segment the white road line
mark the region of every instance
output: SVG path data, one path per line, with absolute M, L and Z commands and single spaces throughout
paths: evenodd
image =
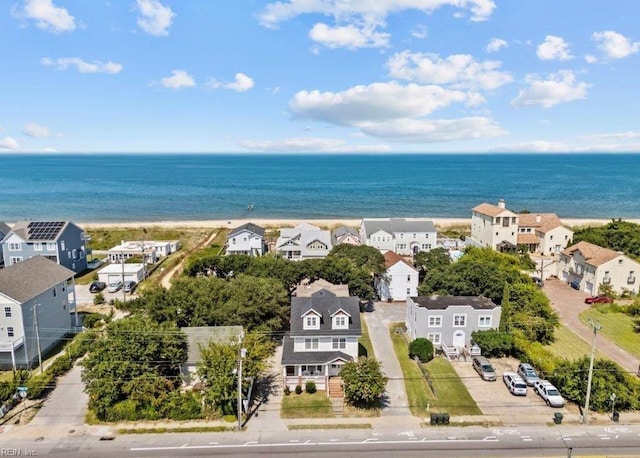
M 217 445 L 220 443 L 216 442 L 209 442 L 209 445 Z
M 601 437 L 601 440 L 609 440 L 612 438 L 608 437 Z
M 291 440 L 289 442 L 293 443 L 297 443 L 300 441 L 298 440 Z
M 337 442 L 341 439 L 331 439 L 328 441 L 333 442 Z
M 373 441 L 378 441 L 378 438 L 368 438 L 364 440 L 363 443 L 365 443 Z
M 249 441 L 244 444 L 244 446 L 248 446 L 258 444 L 258 442 L 256 441 Z

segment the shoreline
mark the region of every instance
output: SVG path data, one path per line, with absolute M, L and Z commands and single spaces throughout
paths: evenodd
M 122 228 L 143 227 L 178 228 L 235 228 L 247 223 L 252 223 L 265 228 L 293 227 L 301 223 L 307 223 L 331 228 L 343 225 L 359 227 L 363 218 L 330 218 L 326 219 L 262 218 L 242 218 L 244 219 L 192 220 L 139 221 L 105 222 L 81 222 L 75 223 L 84 228 L 97 229 L 120 227 Z M 612 220 L 612 218 L 560 218 L 565 225 L 572 227 L 604 225 Z M 438 227 L 443 228 L 457 226 L 470 226 L 471 218 L 428 218 Z M 622 219 L 626 221 L 640 224 L 640 219 Z M 406 218 L 410 220 L 417 218 Z

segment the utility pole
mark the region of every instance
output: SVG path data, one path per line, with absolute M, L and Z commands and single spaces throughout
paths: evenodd
M 122 277 L 122 284 L 123 298 L 123 302 L 126 302 L 125 280 L 125 264 L 124 251 L 121 251 L 121 257 Z
M 42 361 L 41 344 L 40 343 L 39 326 L 37 309 L 39 305 L 37 302 L 34 305 L 34 320 L 36 336 L 37 349 L 38 353 L 38 363 L 39 361 L 40 374 L 44 373 L 43 372 Z
M 584 424 L 588 424 L 588 414 L 590 398 L 591 390 L 592 378 L 594 361 L 596 350 L 596 341 L 597 333 L 602 327 L 599 323 L 589 318 L 589 325 L 592 327 L 593 331 L 592 352 L 591 353 L 589 369 L 587 385 L 587 390 L 586 394 L 585 407 L 582 420 Z
M 238 392 L 237 403 L 238 427 L 241 432 L 242 429 L 242 362 L 246 355 L 246 349 L 242 347 L 242 339 L 241 337 L 240 344 L 239 365 L 237 385 Z

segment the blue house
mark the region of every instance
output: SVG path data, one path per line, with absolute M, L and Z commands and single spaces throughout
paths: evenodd
M 20 221 L 15 224 L 2 240 L 2 249 L 5 266 L 8 267 L 35 256 L 42 256 L 77 273 L 81 273 L 87 269 L 87 254 L 85 233 L 81 228 L 69 221 Z
M 11 228 L 5 223 L 1 221 L 0 222 L 0 243 L 6 235 L 10 232 Z M 0 246 L 0 268 L 4 267 L 3 251 L 2 250 Z

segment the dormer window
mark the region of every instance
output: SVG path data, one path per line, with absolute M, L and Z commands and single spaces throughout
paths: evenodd
M 343 313 L 335 314 L 332 318 L 333 322 L 332 323 L 332 329 L 348 329 L 348 316 Z
M 320 328 L 320 316 L 313 310 L 309 310 L 303 317 L 303 329 L 308 330 L 316 330 Z

